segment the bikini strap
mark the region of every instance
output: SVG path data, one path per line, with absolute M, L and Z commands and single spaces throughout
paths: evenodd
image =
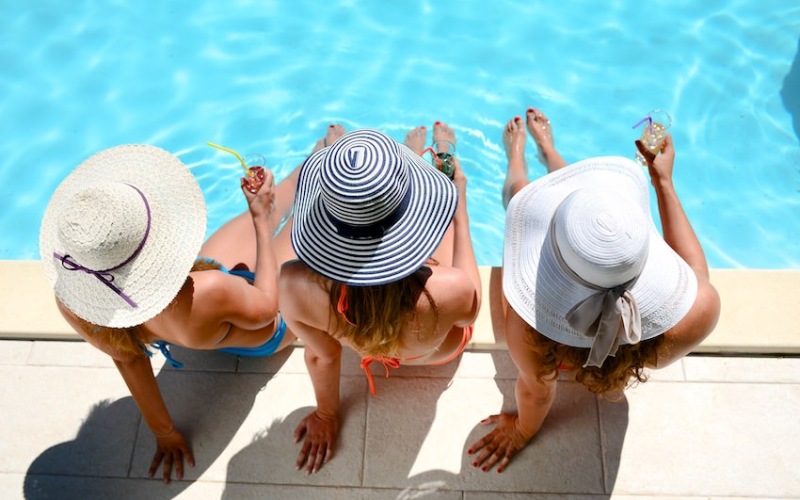
M 349 309 L 348 300 L 348 291 L 347 285 L 341 284 L 339 290 L 340 288 L 340 293 L 337 305 L 337 311 L 351 326 L 357 326 L 348 318 L 347 313 Z
M 385 369 L 386 378 L 389 378 L 389 368 L 397 369 L 400 365 L 400 362 L 398 358 L 392 358 L 364 356 L 361 361 L 361 369 L 365 372 L 369 385 L 371 394 L 376 396 L 376 391 L 372 374 L 369 368 L 372 362 L 381 362 Z
M 162 340 L 161 340 L 150 343 L 151 346 L 158 349 L 171 365 L 173 368 L 177 368 L 179 369 L 184 367 L 184 363 L 181 362 L 174 359 L 171 354 L 169 348 L 170 344 Z M 149 352 L 149 350 L 144 350 L 151 358 L 153 354 Z

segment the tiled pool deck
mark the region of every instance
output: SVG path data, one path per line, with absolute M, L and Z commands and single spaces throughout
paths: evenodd
M 32 272 L 37 263 L 0 265 L 3 300 L 0 305 L 0 370 L 3 397 L 0 401 L 4 437 L 0 442 L 0 498 L 183 498 L 416 499 L 631 498 L 800 498 L 800 358 L 774 356 L 774 352 L 800 353 L 800 271 L 760 272 L 713 272 L 723 299 L 723 317 L 716 331 L 696 353 L 652 375 L 651 381 L 626 391 L 622 402 L 601 401 L 573 383 L 560 381 L 556 403 L 539 436 L 502 475 L 473 470 L 464 450 L 487 429 L 477 423 L 491 413 L 513 406 L 514 368 L 501 343 L 485 335 L 492 323 L 494 270 L 484 269 L 486 315 L 482 318 L 484 332 L 458 362 L 441 368 L 402 367 L 385 380 L 380 366 L 375 369 L 378 396 L 371 397 L 355 356 L 347 353 L 343 361 L 342 398 L 346 413 L 336 457 L 315 476 L 293 470 L 298 447 L 292 440 L 293 428 L 315 403 L 300 346 L 269 359 L 243 359 L 219 353 L 175 349 L 175 356 L 187 364 L 181 371 L 166 367 L 159 356 L 152 365 L 176 423 L 190 436 L 197 464 L 184 479 L 168 486 L 146 477 L 155 443 L 110 359 L 81 341 L 75 341 L 52 314 L 52 297 L 43 293 Z

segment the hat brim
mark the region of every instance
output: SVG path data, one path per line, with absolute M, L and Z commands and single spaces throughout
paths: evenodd
M 450 180 L 403 144 L 399 144 L 400 153 L 408 168 L 410 184 L 410 196 L 407 209 L 399 219 L 379 237 L 351 238 L 340 235 L 325 213 L 321 192 L 321 166 L 329 148 L 318 151 L 308 158 L 301 169 L 295 203 L 295 212 L 291 235 L 292 245 L 299 259 L 315 271 L 331 280 L 354 286 L 380 285 L 405 278 L 424 265 L 437 248 L 454 216 L 457 203 L 457 190 Z
M 562 268 L 554 253 L 550 225 L 558 206 L 570 193 L 583 188 L 601 188 L 629 198 L 646 213 L 650 232 L 648 257 L 643 270 L 631 289 L 642 317 L 642 340 L 660 335 L 677 323 L 691 308 L 697 293 L 696 277 L 686 262 L 669 247 L 658 232 L 650 215 L 648 183 L 639 166 L 632 161 L 621 157 L 599 157 L 578 162 L 549 174 L 529 184 L 513 197 L 507 208 L 503 264 L 503 291 L 509 303 L 516 313 L 540 333 L 557 342 L 576 347 L 591 348 L 593 340 L 570 327 L 566 320 L 567 314 L 577 303 L 596 292 L 572 279 Z
M 57 297 L 69 310 L 88 322 L 102 326 L 121 328 L 138 325 L 152 318 L 167 307 L 183 285 L 202 245 L 206 229 L 206 207 L 201 189 L 191 172 L 177 157 L 162 149 L 147 145 L 122 145 L 98 152 L 79 165 L 56 189 L 45 211 L 40 232 L 40 254 L 46 276 L 53 286 Z M 130 306 L 94 275 L 79 271 L 68 271 L 52 254 L 65 254 L 58 236 L 58 218 L 65 206 L 76 193 L 90 186 L 119 181 L 135 186 L 146 196 L 151 212 L 151 228 L 146 242 L 137 256 L 128 264 L 112 272 L 113 283 L 136 303 L 136 307 Z

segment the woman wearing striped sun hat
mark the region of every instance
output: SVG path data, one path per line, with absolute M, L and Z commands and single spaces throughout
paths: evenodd
M 458 357 L 471 337 L 471 327 L 480 307 L 481 284 L 471 242 L 466 204 L 466 179 L 457 160 L 453 181 L 421 158 L 427 130 L 420 126 L 409 133 L 402 145 L 379 131 L 367 129 L 347 133 L 330 146 L 312 155 L 301 168 L 291 241 L 299 260 L 283 265 L 280 282 L 281 310 L 290 328 L 305 345 L 305 357 L 317 400 L 317 408 L 301 421 L 294 435 L 298 441 L 306 436 L 296 466 L 312 473 L 332 457 L 339 427 L 339 377 L 342 344 L 362 355 L 362 365 L 374 395 L 375 391 L 369 366 L 374 361 L 382 362 L 386 370 L 403 364 L 426 365 L 444 364 Z M 433 131 L 433 139 L 455 143 L 455 134 L 449 126 L 437 121 Z

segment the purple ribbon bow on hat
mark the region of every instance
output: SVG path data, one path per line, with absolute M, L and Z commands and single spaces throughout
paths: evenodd
M 143 192 L 134 186 L 127 184 L 132 188 L 140 195 L 144 203 L 147 218 L 145 231 L 141 241 L 132 254 L 121 263 L 107 269 L 100 270 L 96 270 L 85 267 L 76 262 L 68 255 L 62 255 L 56 252 L 53 253 L 53 257 L 61 262 L 63 268 L 69 271 L 81 271 L 94 276 L 113 291 L 121 298 L 133 308 L 138 308 L 137 303 L 133 300 L 119 288 L 113 284 L 114 277 L 110 272 L 121 268 L 131 262 L 140 253 L 146 242 L 151 228 L 151 211 L 150 206 Z

